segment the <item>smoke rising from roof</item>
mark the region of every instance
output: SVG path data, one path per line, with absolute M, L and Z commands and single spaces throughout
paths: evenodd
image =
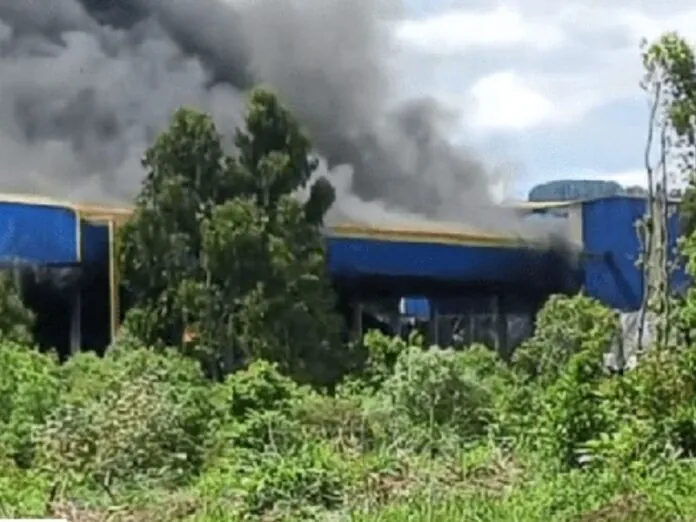
M 123 204 L 137 192 L 143 172 L 139 162 L 143 152 L 179 106 L 189 105 L 211 113 L 226 135 L 241 121 L 245 90 L 260 82 L 273 86 L 306 126 L 323 161 L 321 171 L 337 185 L 338 201 L 332 218 L 357 221 L 442 220 L 506 232 L 526 229 L 515 214 L 494 204 L 488 192 L 492 177 L 484 164 L 468 151 L 453 146 L 447 138 L 453 119 L 435 100 L 422 99 L 394 106 L 388 22 L 401 15 L 399 3 L 385 0 L 0 0 L 0 190 Z

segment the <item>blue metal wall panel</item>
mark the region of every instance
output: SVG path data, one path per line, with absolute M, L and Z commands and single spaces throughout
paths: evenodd
M 48 206 L 9 202 L 0 202 L 0 259 L 5 261 L 18 260 L 34 263 L 73 263 L 77 261 L 77 248 L 76 217 L 75 212 L 68 208 L 53 206 Z
M 645 215 L 647 207 L 645 199 L 621 196 L 585 202 L 583 206 L 583 238 L 585 249 L 589 254 L 584 266 L 585 274 L 585 287 L 587 294 L 599 300 L 606 305 L 624 311 L 634 311 L 640 308 L 643 291 L 643 281 L 641 269 L 637 264 L 640 254 L 641 246 L 635 226 L 637 221 Z M 670 250 L 675 250 L 679 233 L 678 218 L 675 213 L 668 224 L 670 244 Z M 685 274 L 680 270 L 673 275 L 673 285 L 685 282 Z
M 575 274 L 555 253 L 538 251 L 522 248 L 454 245 L 449 244 L 329 237 L 327 243 L 329 272 L 334 276 L 357 279 L 370 276 L 427 278 L 455 283 L 526 284 L 542 287 L 547 286 L 557 286 L 562 278 L 562 286 L 575 285 Z

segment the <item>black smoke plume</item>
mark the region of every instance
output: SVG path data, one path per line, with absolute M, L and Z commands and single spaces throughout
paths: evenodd
M 508 232 L 527 230 L 515 214 L 494 204 L 489 194 L 491 176 L 483 162 L 468 151 L 453 146 L 448 138 L 453 118 L 432 98 L 395 104 L 390 57 L 393 52 L 390 29 L 403 13 L 396 2 L 377 0 L 0 0 L 0 190 L 37 193 L 49 196 L 109 203 L 126 203 L 137 192 L 142 173 L 139 162 L 143 152 L 179 105 L 191 105 L 211 113 L 224 133 L 229 133 L 240 121 L 244 91 L 261 82 L 275 88 L 308 129 L 322 159 L 322 173 L 336 184 L 339 200 L 332 218 L 377 222 L 431 219 Z

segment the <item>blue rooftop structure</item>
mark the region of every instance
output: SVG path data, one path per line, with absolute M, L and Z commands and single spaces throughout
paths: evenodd
M 41 265 L 61 265 L 94 264 L 103 263 L 108 257 L 111 243 L 109 230 L 128 218 L 130 211 L 126 209 L 107 208 L 84 205 L 77 205 L 38 197 L 6 195 L 0 195 L 0 261 L 5 263 L 12 262 Z
M 547 276 L 548 263 L 557 261 L 549 253 L 522 243 L 516 238 L 486 234 L 462 229 L 444 228 L 439 230 L 406 228 L 381 228 L 347 225 L 332 228 L 327 233 L 328 260 L 330 273 L 337 277 L 355 280 L 373 277 L 396 278 L 415 278 L 453 282 L 485 281 L 499 283 L 517 283 Z M 110 229 L 118 226 L 129 214 L 128 209 L 114 209 L 56 202 L 41 198 L 0 196 L 0 259 L 47 265 L 86 264 L 102 264 L 110 255 Z
M 456 290 L 477 285 L 513 286 L 545 293 L 574 292 L 583 287 L 587 294 L 614 308 L 627 311 L 639 308 L 643 290 L 640 269 L 636 266 L 640 245 L 634 224 L 646 211 L 646 200 L 640 197 L 617 196 L 581 202 L 544 203 L 522 205 L 530 212 L 544 212 L 552 209 L 568 220 L 570 235 L 587 254 L 580 266 L 571 266 L 561 255 L 523 243 L 517 238 L 486 234 L 457 227 L 401 228 L 381 228 L 350 225 L 334 227 L 327 231 L 328 268 L 333 278 L 345 286 L 366 292 L 393 287 L 398 295 L 426 295 L 422 290 L 435 286 Z M 118 277 L 113 258 L 113 232 L 130 214 L 130 210 L 68 204 L 40 198 L 0 195 L 0 261 L 55 266 L 95 267 L 108 273 L 112 306 L 112 332 L 118 324 Z M 678 233 L 678 218 L 673 214 L 669 223 L 671 245 L 675 246 Z M 674 275 L 675 284 L 684 284 L 687 278 L 682 271 Z M 419 283 L 407 289 L 409 281 Z M 424 306 L 417 306 L 420 316 Z
M 27 202 L 11 199 L 0 202 L 0 259 L 4 262 L 20 261 L 41 264 L 69 264 L 79 262 L 79 219 L 74 209 L 45 202 Z

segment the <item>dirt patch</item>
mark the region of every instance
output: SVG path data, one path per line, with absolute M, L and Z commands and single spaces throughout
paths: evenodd
M 57 502 L 51 505 L 50 517 L 65 519 L 69 522 L 171 522 L 185 519 L 196 512 L 199 507 L 198 502 L 190 498 L 170 498 L 152 505 L 140 507 L 112 506 L 105 508 L 89 507 L 70 502 Z
M 602 507 L 584 514 L 577 519 L 578 522 L 658 522 L 649 506 L 647 499 L 643 495 L 632 494 L 630 495 L 621 495 Z

